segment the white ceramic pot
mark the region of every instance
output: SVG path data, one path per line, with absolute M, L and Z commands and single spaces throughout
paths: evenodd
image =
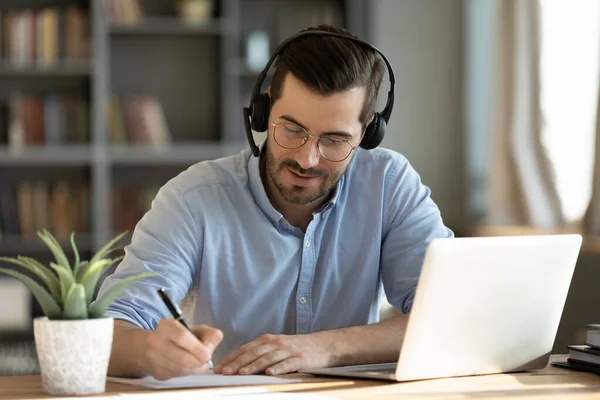
M 111 351 L 113 335 L 113 318 L 104 318 L 84 320 L 50 320 L 44 317 L 34 319 L 34 335 L 37 353 L 40 365 L 43 389 L 46 393 L 54 395 L 84 395 L 101 393 L 105 392 L 107 371 Z

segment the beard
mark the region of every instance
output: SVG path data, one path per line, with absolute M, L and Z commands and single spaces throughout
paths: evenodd
M 325 197 L 329 195 L 343 175 L 346 169 L 336 170 L 334 174 L 330 174 L 328 171 L 314 168 L 306 169 L 301 168 L 299 164 L 291 159 L 282 159 L 277 165 L 277 161 L 271 151 L 267 147 L 266 151 L 267 159 L 267 174 L 281 196 L 290 203 L 298 205 L 307 205 Z M 288 187 L 283 184 L 281 177 L 281 172 L 286 168 L 306 176 L 317 177 L 326 177 L 317 188 L 292 185 Z

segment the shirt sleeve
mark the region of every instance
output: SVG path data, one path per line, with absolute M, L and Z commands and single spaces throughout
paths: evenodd
M 385 197 L 387 230 L 384 234 L 381 263 L 383 284 L 387 300 L 402 313 L 409 313 L 412 306 L 418 280 L 427 247 L 433 238 L 448 238 L 454 236 L 453 232 L 444 225 L 439 209 L 430 196 L 430 189 L 422 184 L 420 177 L 406 159 L 396 163 L 394 168 L 387 174 L 385 184 Z
M 157 272 L 155 276 L 143 278 L 130 284 L 111 305 L 104 316 L 128 321 L 144 329 L 154 329 L 161 319 L 170 316 L 167 307 L 161 302 L 157 290 L 164 287 L 173 301 L 178 303 L 188 291 L 193 281 L 195 272 L 199 264 L 201 239 L 198 225 L 186 204 L 181 192 L 167 184 L 158 193 L 150 209 L 138 223 L 133 234 L 131 244 L 125 247 L 125 257 L 112 275 L 108 276 L 104 281 L 99 292 L 99 296 L 116 283 L 129 276 L 144 272 Z

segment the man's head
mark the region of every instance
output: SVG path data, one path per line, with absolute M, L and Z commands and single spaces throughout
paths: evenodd
M 334 37 L 307 36 L 293 41 L 280 53 L 275 65 L 276 69 L 269 90 L 271 105 L 268 127 L 267 158 L 267 176 L 280 195 L 288 202 L 299 205 L 308 205 L 324 200 L 335 186 L 347 168 L 362 137 L 365 128 L 373 117 L 378 90 L 385 70 L 383 62 L 375 51 L 352 41 Z M 311 28 L 352 36 L 347 31 L 327 25 Z M 307 140 L 299 147 L 302 136 Z

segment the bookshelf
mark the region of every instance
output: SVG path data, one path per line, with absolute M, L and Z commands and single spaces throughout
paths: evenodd
M 70 184 L 87 183 L 89 194 L 89 225 L 87 231 L 77 232 L 77 242 L 87 257 L 118 231 L 114 226 L 114 189 L 132 185 L 159 186 L 194 163 L 237 153 L 246 146 L 241 108 L 248 103 L 250 91 L 259 71 L 248 64 L 249 37 L 258 32 L 268 37 L 267 51 L 262 56 L 269 56 L 279 42 L 294 31 L 323 22 L 340 23 L 364 38 L 366 0 L 213 0 L 212 16 L 202 23 L 192 24 L 178 17 L 174 1 L 154 0 L 137 0 L 141 11 L 140 18 L 132 23 L 115 18 L 105 0 L 3 0 L 0 6 L 0 186 L 43 181 L 50 185 L 64 180 Z M 83 11 L 87 17 L 83 30 L 87 41 L 85 56 L 65 57 L 67 46 L 82 46 L 61 44 L 67 35 L 57 27 L 58 49 L 53 61 L 41 65 L 34 60 L 16 62 L 8 56 L 6 15 L 33 10 L 32 26 L 47 26 L 35 18 L 47 8 L 63 10 L 72 6 Z M 43 126 L 44 141 L 34 144 L 14 145 L 9 130 L 11 119 L 10 101 L 14 92 L 37 95 L 45 113 L 49 103 L 48 93 L 55 93 L 61 102 L 63 93 L 70 93 L 85 101 L 85 128 L 80 140 L 61 139 L 50 145 L 46 137 L 51 128 Z M 116 99 L 121 108 L 132 99 L 156 99 L 168 130 L 168 143 L 160 145 L 130 139 L 115 143 L 113 119 L 109 118 L 112 99 Z M 50 256 L 40 242 L 6 230 L 0 192 L 0 256 L 27 255 L 35 257 Z M 22 58 L 45 54 L 45 39 L 39 39 Z M 122 5 L 134 0 L 116 0 Z M 52 114 L 44 121 L 54 121 Z M 58 18 L 58 27 L 65 21 Z
M 89 236 L 92 250 L 104 243 L 114 232 L 109 222 L 112 211 L 109 199 L 111 189 L 121 173 L 131 167 L 145 166 L 147 171 L 140 179 L 149 179 L 148 184 L 161 184 L 150 179 L 154 170 L 166 167 L 184 169 L 195 162 L 233 154 L 245 147 L 241 111 L 258 74 L 257 68 L 251 69 L 246 62 L 247 39 L 254 32 L 264 32 L 268 38 L 268 56 L 283 38 L 303 27 L 322 22 L 339 23 L 365 36 L 365 0 L 305 0 L 213 0 L 212 17 L 201 23 L 192 24 L 182 21 L 176 14 L 175 2 L 155 0 L 138 0 L 142 16 L 135 22 L 120 21 L 110 16 L 104 0 L 71 1 L 65 0 L 7 0 L 0 5 L 0 15 L 31 9 L 37 12 L 49 7 L 63 8 L 75 5 L 85 10 L 89 18 L 89 58 L 74 60 L 63 60 L 50 66 L 16 65 L 4 57 L 0 65 L 0 100 L 15 91 L 75 90 L 87 98 L 89 109 L 89 141 L 84 144 L 65 143 L 58 146 L 39 146 L 14 149 L 0 139 L 0 177 L 13 169 L 35 167 L 31 179 L 45 179 L 46 170 L 58 167 L 83 168 L 89 172 L 90 196 L 94 198 Z M 169 128 L 170 144 L 164 148 L 129 142 L 118 146 L 111 143 L 109 123 L 105 117 L 111 96 L 149 95 L 159 99 Z M 0 241 L 0 255 L 22 248 L 13 236 L 13 242 Z M 0 123 L 7 124 L 6 117 Z
M 0 65 L 0 78 L 6 78 L 25 77 L 29 78 L 42 77 L 88 77 L 91 73 L 91 65 L 86 62 L 72 63 L 65 65 L 44 68 L 34 67 L 15 67 L 6 62 L 5 62 Z

